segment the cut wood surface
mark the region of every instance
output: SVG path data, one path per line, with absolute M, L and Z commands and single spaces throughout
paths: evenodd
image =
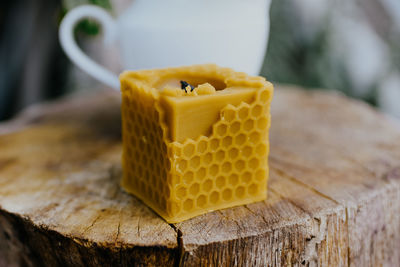
M 400 266 L 400 126 L 365 104 L 351 100 L 339 94 L 277 87 L 272 107 L 272 115 L 269 188 L 267 201 L 209 213 L 174 225 L 168 224 L 133 196 L 127 194 L 120 189 L 121 168 L 120 93 L 98 91 L 94 94 L 76 95 L 63 100 L 30 108 L 14 120 L 0 125 L 0 266 L 252 266 L 315 266 Z

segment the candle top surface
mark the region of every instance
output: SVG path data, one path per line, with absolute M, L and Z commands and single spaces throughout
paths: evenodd
M 181 85 L 180 89 L 178 86 L 174 85 L 167 85 L 162 89 L 161 90 L 161 94 L 166 96 L 177 97 L 185 97 L 189 96 L 208 95 L 217 93 L 215 87 L 208 83 L 201 84 L 195 87 L 191 85 L 184 81 L 180 81 Z
M 195 65 L 184 67 L 161 69 L 134 71 L 125 71 L 120 76 L 121 79 L 134 82 L 136 86 L 140 87 L 157 98 L 161 96 L 165 96 L 177 101 L 181 98 L 202 97 L 206 96 L 231 94 L 247 88 L 263 88 L 270 84 L 265 78 L 257 76 L 250 76 L 242 72 L 236 72 L 229 68 L 221 68 L 214 64 L 207 64 L 203 65 Z M 120 90 L 127 90 L 125 87 Z

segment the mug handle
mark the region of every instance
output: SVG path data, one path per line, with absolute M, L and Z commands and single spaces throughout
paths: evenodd
M 61 46 L 71 61 L 75 63 L 80 68 L 99 81 L 119 91 L 120 85 L 118 76 L 105 68 L 88 57 L 78 46 L 74 37 L 74 28 L 78 22 L 85 18 L 93 18 L 101 24 L 104 34 L 104 44 L 110 44 L 115 40 L 116 34 L 116 24 L 114 20 L 107 11 L 99 7 L 92 5 L 82 5 L 68 12 L 60 24 L 59 35 Z

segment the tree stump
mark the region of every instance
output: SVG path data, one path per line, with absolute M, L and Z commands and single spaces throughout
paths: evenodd
M 30 108 L 13 121 L 0 125 L 0 266 L 254 266 L 320 265 L 325 266 L 400 266 L 400 127 L 367 105 L 337 94 L 278 87 L 273 101 L 272 114 L 269 193 L 266 201 L 209 213 L 178 224 L 169 225 L 138 200 L 120 189 L 121 167 L 120 94 L 112 92 L 98 92 L 94 94 L 73 96 L 67 99 Z

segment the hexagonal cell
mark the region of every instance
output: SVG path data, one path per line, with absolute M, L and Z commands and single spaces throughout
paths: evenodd
M 145 151 L 146 150 L 147 138 L 146 140 L 145 136 L 141 136 L 139 140 L 139 142 L 138 147 L 139 147 L 141 151 Z
M 199 181 L 203 179 L 204 179 L 204 178 L 206 175 L 206 169 L 203 167 L 201 168 L 197 171 L 195 175 L 197 180 Z
M 260 144 L 256 147 L 256 151 L 257 155 L 261 156 L 265 156 L 267 152 L 267 145 L 265 144 Z
M 139 110 L 143 110 L 146 109 L 146 106 L 142 99 L 139 99 L 139 101 L 137 101 L 137 103 Z
M 232 134 L 237 134 L 235 133 L 239 132 L 240 128 L 240 122 L 236 121 L 234 122 L 230 125 L 229 130 Z
M 192 169 L 197 169 L 200 165 L 200 157 L 198 156 L 194 156 L 193 158 L 189 160 L 189 164 Z
M 162 161 L 161 163 L 164 170 L 164 171 L 167 170 L 167 166 L 169 163 L 168 164 L 169 160 L 169 159 L 165 157 Z
M 240 186 L 235 189 L 235 193 L 236 197 L 241 198 L 243 198 L 245 194 L 245 188 L 242 186 Z
M 159 180 L 159 182 L 157 188 L 160 192 L 163 192 L 164 188 L 163 190 L 164 186 L 164 183 L 163 185 L 162 181 Z
M 253 119 L 250 119 L 246 120 L 243 124 L 243 129 L 248 132 L 252 130 L 254 127 L 254 121 Z
M 228 188 L 226 189 L 222 192 L 222 196 L 225 201 L 229 201 L 232 197 L 232 190 Z
M 162 138 L 164 134 L 163 135 L 163 131 L 162 127 L 157 127 L 157 136 L 161 137 Z
M 164 210 L 166 209 L 166 205 L 167 201 L 165 197 L 162 197 L 162 199 L 160 205 L 161 209 L 165 209 Z
M 155 155 L 158 154 L 159 148 L 160 147 L 162 146 L 162 140 L 161 142 L 160 138 L 156 138 L 154 147 L 154 151 L 156 151 Z M 168 151 L 168 155 L 171 156 L 173 155 L 172 152 L 171 148 L 169 146 Z
M 149 196 L 150 198 L 151 191 L 151 187 L 145 183 L 144 183 L 145 185 L 142 192 L 145 196 Z
M 151 127 L 150 122 L 148 118 L 145 118 L 144 121 L 144 125 L 147 131 L 150 131 L 151 128 L 149 127 Z
M 239 160 L 235 162 L 234 165 L 235 169 L 240 172 L 245 168 L 245 164 L 244 160 Z
M 221 189 L 222 188 L 225 186 L 225 177 L 223 176 L 219 176 L 218 178 L 217 176 L 216 182 L 216 186 Z
M 154 133 L 155 132 L 151 132 L 150 130 L 148 137 L 149 142 L 150 144 L 154 144 L 155 143 L 157 138 L 156 137 Z
M 155 173 L 159 167 L 160 164 L 159 163 L 153 155 L 150 155 L 149 167 L 150 167 L 149 169 L 153 171 Z
M 164 169 L 161 163 L 159 161 L 157 164 L 156 173 L 158 177 L 162 178 L 167 174 L 164 171 Z M 176 176 L 180 177 L 183 175 L 179 174 Z M 160 180 L 158 181 L 164 181 L 162 180 L 158 179 Z
M 137 103 L 133 101 L 128 101 L 125 103 L 123 103 L 123 105 L 126 104 L 126 106 L 123 106 L 123 110 L 127 112 L 128 117 L 127 119 L 131 120 L 135 118 L 136 113 L 138 113 L 137 110 Z
M 218 192 L 217 191 L 213 191 L 210 195 L 210 202 L 213 204 L 217 204 L 219 200 L 219 196 L 220 197 Z
M 182 173 L 187 169 L 187 162 L 188 161 L 181 159 L 177 161 L 176 166 L 176 170 Z
M 150 146 L 148 151 L 149 159 L 150 161 L 154 162 L 155 160 L 158 148 L 154 146 Z
M 229 173 L 232 169 L 232 164 L 229 162 L 224 162 L 221 167 L 222 172 L 227 173 Z
M 170 214 L 178 214 L 180 212 L 180 208 L 179 203 L 175 202 L 168 202 L 167 207 L 167 212 Z
M 137 170 L 137 174 L 139 177 L 143 176 L 144 168 L 143 169 L 144 165 L 143 167 L 141 163 L 140 166 L 139 164 Z
M 171 182 L 170 184 L 174 185 L 181 184 L 182 182 L 182 173 L 175 173 L 175 174 L 170 176 Z M 157 179 L 156 181 L 158 181 L 160 176 L 158 173 L 157 169 L 153 174 L 153 175 L 158 178 Z
M 152 187 L 149 185 L 148 184 L 145 188 L 145 191 L 144 191 L 147 196 L 151 198 L 152 196 Z
M 227 121 L 228 122 L 230 122 L 234 120 L 236 116 L 236 114 L 234 110 L 229 107 L 226 107 L 223 112 L 222 115 L 223 119 Z M 232 107 L 234 106 L 230 105 L 228 105 Z
M 139 123 L 135 123 L 133 127 L 134 128 L 134 132 L 139 136 L 140 135 L 142 131 L 142 127 L 140 127 Z
M 230 159 L 234 159 L 238 156 L 239 152 L 240 151 L 236 148 L 232 148 L 228 151 L 228 155 Z
M 149 182 L 151 174 L 150 175 L 150 170 L 147 168 L 146 167 L 143 177 L 144 175 L 144 180 L 148 182 Z
M 215 154 L 215 157 L 216 161 L 220 161 L 219 162 L 224 160 L 225 158 L 225 151 L 221 150 L 220 150 Z
M 123 106 L 122 111 L 122 116 L 123 120 L 128 121 L 128 120 L 131 121 L 131 117 L 132 111 L 127 109 L 128 108 L 124 108 Z M 126 127 L 124 124 L 123 127 Z
M 182 178 L 184 183 L 188 185 L 192 183 L 194 177 L 194 173 L 191 171 L 189 171 L 185 173 L 184 174 Z
M 235 144 L 240 146 L 244 144 L 246 142 L 247 138 L 248 137 L 244 134 L 240 134 L 236 136 L 235 139 Z
M 205 195 L 202 195 L 198 196 L 198 197 L 196 201 L 197 206 L 202 208 L 206 206 L 207 204 L 207 197 Z
M 214 164 L 210 167 L 209 174 L 214 177 L 218 174 L 219 170 L 219 166 L 216 164 Z
M 187 195 L 187 191 L 186 187 L 181 186 L 181 187 L 178 188 L 176 192 L 177 197 L 180 199 L 184 199 Z
M 209 179 L 205 181 L 202 185 L 202 190 L 205 192 L 210 192 L 213 187 L 213 181 Z
M 181 157 L 182 155 L 182 153 L 183 145 L 176 143 L 174 144 L 169 145 L 167 151 L 168 149 L 168 156 L 171 158 L 177 157 Z M 163 141 L 161 145 L 165 143 Z M 160 154 L 159 152 L 158 154 Z
M 267 90 L 261 90 L 258 94 L 257 99 L 260 101 L 265 103 L 266 102 L 270 99 L 270 92 Z
M 245 106 L 242 106 L 238 111 L 238 115 L 239 119 L 243 120 L 244 119 L 248 117 L 249 112 L 249 108 Z
M 189 158 L 194 154 L 195 150 L 195 144 L 191 142 L 187 143 L 183 148 L 183 155 L 188 158 Z
M 203 158 L 202 162 L 206 165 L 209 165 L 207 164 L 211 163 L 213 156 L 212 158 L 212 153 L 208 153 L 204 155 Z
M 184 210 L 187 211 L 191 211 L 193 208 L 193 201 L 192 199 L 188 199 L 184 201 L 183 206 Z
M 145 192 L 146 183 L 145 185 L 144 181 L 139 181 L 139 182 L 138 186 L 140 191 L 143 192 Z
M 130 183 L 135 187 L 133 188 L 138 188 L 139 186 L 139 180 L 135 178 L 134 177 L 131 173 L 127 175 L 131 178 Z M 135 179 L 132 179 L 133 178 Z
M 245 146 L 242 150 L 242 155 L 247 158 L 247 157 L 251 156 L 252 152 L 252 147 L 248 146 Z
M 225 148 L 229 148 L 227 147 L 231 146 L 232 142 L 232 138 L 231 136 L 227 136 L 223 138 L 222 141 L 222 146 Z
M 254 144 L 258 144 L 256 143 L 260 142 L 261 138 L 261 134 L 260 133 L 255 131 L 255 132 L 250 133 L 249 138 L 250 142 Z
M 157 200 L 157 193 L 158 195 L 157 191 L 154 190 L 154 188 L 152 188 L 152 199 L 155 203 Z
M 259 166 L 259 160 L 257 158 L 253 158 L 249 160 L 248 165 L 252 170 L 253 168 L 253 170 L 258 168 Z
M 251 112 L 252 116 L 256 117 L 260 116 L 263 112 L 263 106 L 258 104 L 253 107 Z
M 207 141 L 203 139 L 201 141 L 200 139 L 197 145 L 197 152 L 202 153 L 204 153 L 207 149 Z
M 266 129 L 268 125 L 268 121 L 267 118 L 263 117 L 257 120 L 257 128 L 261 130 L 265 130 Z
M 145 124 L 145 119 L 140 113 L 136 113 L 137 117 L 137 123 L 142 126 L 143 125 Z
M 122 100 L 124 101 L 122 101 L 124 105 L 125 105 L 129 108 L 131 105 L 129 97 L 127 95 L 123 96 Z
M 243 183 L 247 183 L 246 184 L 250 182 L 252 178 L 252 174 L 249 172 L 247 171 L 241 175 L 241 179 Z
M 209 145 L 210 150 L 213 151 L 217 150 L 219 147 L 219 140 L 215 138 L 214 138 L 210 140 Z
M 135 175 L 132 175 L 137 173 L 138 166 L 138 163 L 135 161 L 133 161 L 134 163 L 130 165 L 129 165 L 124 169 L 127 169 L 127 172 L 129 172 L 130 176 L 134 176 Z M 132 173 L 133 171 L 133 174 Z
M 160 124 L 159 126 L 158 121 L 153 118 L 152 124 L 152 128 L 154 132 L 155 135 L 157 136 L 161 136 L 162 134 L 163 133 L 159 131 L 160 129 Z
M 220 136 L 224 136 L 226 134 L 228 126 L 227 128 L 227 125 L 221 123 L 217 125 L 215 131 L 216 129 L 216 133 Z
M 126 147 L 126 149 L 125 150 L 128 157 L 131 158 L 133 157 L 132 149 L 130 147 Z
M 191 185 L 189 189 L 189 193 L 193 196 L 195 196 L 199 193 L 200 189 L 200 185 L 197 183 L 195 183 Z
M 170 196 L 170 192 L 171 194 L 169 187 L 168 186 L 164 186 L 164 196 L 167 198 L 171 197 Z M 151 189 L 151 186 L 150 187 Z
M 155 201 L 159 206 L 161 201 L 160 199 L 160 195 L 158 191 L 156 191 L 155 197 Z
M 130 133 L 134 132 L 133 131 L 133 127 L 131 122 L 127 121 L 126 121 L 124 125 L 125 126 L 127 131 Z
M 165 201 L 165 199 L 162 194 L 162 192 L 161 194 L 158 190 L 157 192 L 156 197 L 157 204 L 160 206 L 162 206 L 164 201 Z
M 129 139 L 132 146 L 137 146 L 138 143 L 137 139 L 135 135 L 131 135 Z
M 235 173 L 231 174 L 228 178 L 228 181 L 230 185 L 235 186 L 237 185 L 239 180 L 239 176 L 236 174 Z
M 258 185 L 256 184 L 252 184 L 248 187 L 248 191 L 250 195 L 257 195 L 258 193 Z
M 172 164 L 171 163 L 169 159 L 167 159 L 165 163 L 165 168 L 168 173 L 171 169 Z
M 266 171 L 262 169 L 260 169 L 256 171 L 255 174 L 255 178 L 260 181 L 264 179 L 266 176 Z
M 150 190 L 154 193 L 157 189 L 155 186 L 156 184 L 156 180 L 154 175 L 151 175 L 150 178 L 150 183 L 152 186 L 152 190 Z

